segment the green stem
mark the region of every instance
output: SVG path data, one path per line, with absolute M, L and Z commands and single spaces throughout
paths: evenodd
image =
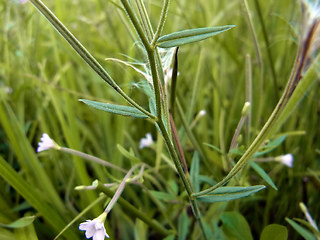
M 293 67 L 292 72 L 287 85 L 283 94 L 277 105 L 262 129 L 258 135 L 240 159 L 223 180 L 219 182 L 215 185 L 207 189 L 197 193 L 193 193 L 193 197 L 195 197 L 203 195 L 213 191 L 228 182 L 231 178 L 237 174 L 250 159 L 254 153 L 258 150 L 261 145 L 267 138 L 273 128 L 277 126 L 277 122 L 282 113 L 285 109 L 297 85 L 301 79 L 302 70 L 307 59 L 309 50 L 311 44 L 310 42 L 314 34 L 315 24 L 311 29 L 305 42 L 304 42 L 299 46 L 299 50 Z
M 70 45 L 91 68 L 106 82 L 117 92 L 130 104 L 145 114 L 149 117 L 154 120 L 157 118 L 144 109 L 126 94 L 115 82 L 109 75 L 107 72 L 91 54 L 67 28 L 47 7 L 46 5 L 39 0 L 30 0 L 37 9 L 53 26 L 63 37 Z
M 127 211 L 144 222 L 155 230 L 162 235 L 165 236 L 172 234 L 173 233 L 169 230 L 165 229 L 160 223 L 153 219 L 151 219 L 146 215 L 148 214 L 142 213 L 142 212 L 127 201 L 121 197 L 117 200 L 117 201 L 120 206 Z M 111 198 L 113 197 L 115 193 L 111 190 L 103 185 L 103 184 L 99 182 L 97 188 L 97 190 L 102 192 L 104 193 Z
M 141 19 L 141 21 L 144 27 L 148 40 L 149 41 L 151 41 L 154 35 L 151 23 L 147 13 L 147 11 L 144 4 L 142 0 L 136 0 L 136 2 Z
M 106 161 L 91 155 L 78 151 L 73 149 L 62 147 L 61 147 L 57 149 L 59 150 L 73 155 L 76 155 L 80 157 L 88 160 L 91 162 L 93 162 L 102 165 L 112 168 L 116 169 L 119 171 L 124 172 L 122 173 L 126 173 L 128 172 L 124 169 Z
M 162 121 L 159 121 L 158 124 L 159 127 L 169 151 L 169 153 L 175 165 L 178 172 L 179 176 L 181 179 L 188 194 L 188 196 L 191 196 L 193 192 L 191 186 L 191 185 L 184 172 L 183 169 L 182 165 L 178 157 L 173 145 L 171 141 L 164 125 Z
M 192 198 L 193 193 L 190 182 L 189 181 L 186 175 L 183 171 L 183 167 L 171 142 L 168 134 L 166 130 L 162 121 L 158 123 L 158 124 L 164 138 L 167 146 L 169 150 L 170 155 L 173 160 L 179 175 L 180 179 L 181 179 L 188 194 L 189 199 L 193 210 L 193 213 L 197 221 L 198 221 L 205 240 L 207 240 L 207 236 L 206 236 L 202 221 L 201 215 L 196 199 Z
M 164 139 L 169 150 L 170 155 L 173 160 L 179 175 L 187 192 L 192 206 L 194 210 L 195 216 L 197 220 L 201 218 L 200 212 L 198 207 L 196 204 L 196 200 L 191 197 L 193 192 L 189 181 L 185 173 L 184 173 L 182 165 L 173 145 L 171 139 L 167 130 L 163 122 L 162 115 L 162 109 L 161 94 L 159 79 L 157 69 L 157 63 L 159 56 L 156 61 L 155 53 L 157 49 L 151 46 L 143 30 L 139 24 L 138 20 L 131 7 L 127 0 L 121 0 L 122 3 L 129 17 L 141 40 L 147 52 L 149 62 L 153 81 L 153 84 L 156 102 L 157 118 L 156 122 L 158 125 Z M 205 233 L 200 219 L 200 225 L 206 240 Z
M 170 0 L 164 0 L 164 4 L 163 5 L 161 14 L 158 26 L 155 34 L 152 40 L 151 45 L 151 46 L 155 46 L 155 44 L 160 36 L 161 33 L 163 29 L 167 15 L 170 3 Z
M 212 165 L 211 167 L 207 156 L 206 153 L 202 147 L 198 142 L 191 129 L 190 129 L 185 116 L 181 105 L 179 99 L 176 100 L 177 104 L 177 111 L 180 119 L 188 137 L 195 148 L 203 159 L 205 164 L 208 169 L 208 170 L 212 169 Z

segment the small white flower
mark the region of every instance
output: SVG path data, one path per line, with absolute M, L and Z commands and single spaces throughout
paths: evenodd
M 153 143 L 152 135 L 149 133 L 147 133 L 145 138 L 143 138 L 140 140 L 139 147 L 141 149 L 145 147 L 148 147 L 152 145 Z
M 285 154 L 287 155 L 283 155 L 276 158 L 277 161 L 279 161 L 285 165 L 291 168 L 293 167 L 294 158 L 292 154 Z
M 19 2 L 18 0 L 19 4 L 24 4 L 29 0 L 19 0 Z
M 85 231 L 85 235 L 87 239 L 91 238 L 91 236 L 93 240 L 104 240 L 106 236 L 108 239 L 109 237 L 109 236 L 106 232 L 104 225 L 104 224 L 107 214 L 106 212 L 103 212 L 100 216 L 92 220 L 87 220 L 79 225 L 79 230 L 84 231 Z
M 46 150 L 53 148 L 57 149 L 61 148 L 47 135 L 49 134 L 43 133 L 41 139 L 40 137 L 40 142 L 38 144 L 37 152 L 45 151 Z
M 199 113 L 199 117 L 200 115 L 201 117 L 205 115 L 206 115 L 206 111 L 205 110 L 201 110 Z

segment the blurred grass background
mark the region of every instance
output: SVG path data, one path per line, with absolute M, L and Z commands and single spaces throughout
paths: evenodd
M 109 114 L 91 109 L 78 101 L 79 97 L 94 100 L 123 103 L 120 97 L 87 66 L 30 3 L 21 5 L 14 1 L 0 1 L 0 154 L 16 171 L 28 188 L 41 197 L 41 202 L 54 209 L 61 222 L 49 222 L 50 216 L 37 219 L 28 229 L 30 235 L 36 231 L 39 239 L 51 239 L 71 220 L 97 198 L 98 194 L 92 191 L 81 192 L 73 191 L 76 185 L 90 185 L 95 178 L 108 183 L 110 171 L 76 157 L 53 151 L 36 154 L 35 150 L 41 134 L 45 132 L 59 144 L 91 154 L 128 169 L 131 163 L 117 149 L 117 143 L 127 149 L 131 148 L 138 158 L 152 166 L 165 150 L 151 123 Z M 207 113 L 197 124 L 193 130 L 200 144 L 207 142 L 227 151 L 239 119 L 245 99 L 246 77 L 246 55 L 250 55 L 252 66 L 253 97 L 252 106 L 252 127 L 249 141 L 257 134 L 276 104 L 288 79 L 295 56 L 299 37 L 300 5 L 298 1 L 284 0 L 259 1 L 261 10 L 261 22 L 254 0 L 248 1 L 257 43 L 252 37 L 242 1 L 172 0 L 163 34 L 189 28 L 235 24 L 236 28 L 206 41 L 181 48 L 179 52 L 179 69 L 178 90 L 187 119 L 190 124 L 199 111 L 204 109 Z M 288 225 L 283 218 L 304 217 L 297 204 L 304 201 L 317 223 L 320 217 L 320 196 L 319 192 L 320 160 L 319 118 L 320 108 L 318 81 L 281 129 L 280 133 L 303 130 L 306 134 L 289 136 L 279 148 L 267 156 L 276 156 L 292 152 L 296 160 L 292 169 L 276 163 L 265 163 L 261 165 L 277 185 L 279 192 L 269 188 L 250 198 L 224 203 L 200 206 L 207 220 L 218 220 L 222 211 L 229 210 L 239 211 L 249 222 L 253 236 L 257 239 L 264 226 L 273 223 Z M 58 17 L 102 64 L 126 92 L 146 108 L 147 100 L 133 85 L 142 78 L 129 68 L 103 59 L 110 57 L 128 60 L 127 56 L 145 62 L 136 44 L 138 40 L 124 13 L 110 1 L 92 0 L 80 0 L 64 1 L 45 1 Z M 165 226 L 175 225 L 182 210 L 186 205 L 184 195 L 177 197 L 178 204 L 157 205 L 150 197 L 147 190 L 128 185 L 124 192 L 124 197 L 151 217 L 159 218 Z M 157 234 L 139 221 L 129 216 L 119 207 L 115 207 L 108 218 L 107 230 L 114 239 L 158 239 Z M 33 205 L 25 201 L 22 193 L 16 191 L 1 178 L 0 207 L 0 223 L 9 223 L 20 217 L 38 212 L 40 216 L 46 215 Z M 167 179 L 175 186 L 181 182 L 163 160 L 159 172 L 162 177 L 145 178 L 144 185 L 148 190 L 162 190 L 168 187 Z M 217 181 L 225 175 L 225 158 L 204 146 L 205 150 L 213 169 L 200 168 L 202 173 Z M 155 27 L 160 15 L 162 1 L 152 0 L 145 2 L 152 22 Z M 139 140 L 149 131 L 157 141 L 157 149 L 138 149 Z M 240 181 L 245 184 L 267 184 L 248 168 Z M 184 150 L 190 167 L 194 147 L 180 128 Z M 1 239 L 20 239 L 22 230 L 11 230 L 0 228 Z M 65 239 L 84 239 L 75 223 L 65 235 Z M 99 215 L 104 207 L 98 203 L 82 220 L 93 218 Z M 289 239 L 299 239 L 298 234 L 289 226 Z M 195 240 L 199 230 L 195 227 L 192 236 Z M 262 23 L 268 37 L 268 42 L 264 36 Z M 119 172 L 110 172 L 120 178 Z M 167 213 L 167 218 L 162 217 L 161 212 Z M 177 127 L 182 125 L 177 118 Z

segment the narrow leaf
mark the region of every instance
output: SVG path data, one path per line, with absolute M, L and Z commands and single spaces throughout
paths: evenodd
M 209 202 L 207 203 L 217 202 L 228 201 L 246 197 L 261 190 L 265 188 L 265 186 L 261 185 L 255 185 L 257 186 L 243 187 L 221 187 L 208 194 L 197 197 L 197 199 L 203 202 Z
M 32 224 L 35 219 L 35 216 L 26 216 L 28 217 L 24 217 L 17 220 L 13 222 L 8 224 L 4 224 L 0 223 L 0 227 L 15 228 L 20 228 L 25 227 L 31 224 Z
M 298 224 L 292 220 L 288 218 L 286 218 L 286 221 L 301 235 L 304 239 L 309 240 L 316 240 L 316 238 L 311 232 L 306 229 L 302 227 Z
M 9 184 L 25 199 L 30 203 L 30 205 L 34 207 L 39 213 L 55 230 L 59 230 L 63 228 L 66 224 L 66 218 L 61 217 L 58 211 L 55 210 L 52 206 L 48 205 L 46 201 L 44 201 L 40 193 L 39 189 L 36 189 L 26 181 L 0 156 L 0 176 Z M 67 239 L 76 239 L 76 233 L 69 231 L 65 235 Z
M 170 235 L 166 237 L 162 240 L 175 240 L 175 235 Z
M 199 192 L 200 191 L 199 174 L 199 155 L 196 151 L 193 156 L 190 172 L 190 179 L 195 192 Z
M 255 172 L 259 174 L 261 178 L 265 180 L 273 189 L 278 190 L 278 189 L 269 176 L 264 170 L 263 168 L 262 168 L 256 163 L 252 161 L 250 161 L 250 165 L 255 171 Z
M 223 154 L 222 150 L 219 148 L 213 145 L 208 143 L 205 143 L 203 144 L 211 148 L 216 151 L 220 154 Z
M 118 105 L 108 103 L 104 103 L 88 100 L 82 99 L 80 99 L 78 100 L 88 105 L 97 109 L 102 110 L 107 112 L 121 115 L 126 116 L 134 117 L 139 118 L 146 118 L 149 117 L 137 109 L 133 107 L 128 106 Z
M 225 25 L 227 26 L 212 27 L 198 28 L 194 29 L 190 29 L 172 33 L 161 37 L 158 39 L 157 44 L 160 47 L 164 48 L 168 48 L 175 47 L 199 41 L 206 39 L 235 27 L 234 25 Z
M 286 135 L 282 135 L 284 136 L 281 136 L 273 140 L 265 146 L 264 147 L 262 150 L 263 151 L 258 152 L 253 155 L 253 157 L 257 157 L 263 155 L 272 151 L 276 148 L 282 143 L 283 143 L 286 138 Z
M 165 192 L 155 191 L 150 191 L 150 192 L 156 199 L 161 200 L 168 201 L 173 200 L 177 197 L 176 196 Z
M 286 227 L 278 224 L 271 224 L 267 226 L 263 229 L 263 230 L 260 237 L 260 240 L 271 240 L 269 239 L 276 240 L 287 240 L 288 236 L 288 231 Z
M 180 216 L 179 218 L 178 225 L 178 240 L 186 240 L 188 235 L 189 229 L 190 221 L 187 214 L 185 210 L 184 210 Z
M 133 163 L 131 164 L 137 164 L 141 162 L 141 160 L 135 156 L 133 152 L 129 151 L 131 152 L 128 151 L 119 144 L 117 144 L 117 147 L 121 154 L 127 158 Z

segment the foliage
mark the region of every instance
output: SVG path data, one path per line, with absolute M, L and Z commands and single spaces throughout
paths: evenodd
M 69 1 L 43 1 L 94 56 L 116 84 L 106 77 L 105 82 L 85 63 L 30 3 L 22 5 L 12 0 L 0 2 L 2 33 L 0 37 L 0 184 L 3 190 L 0 194 L 0 239 L 53 239 L 73 218 L 92 219 L 101 214 L 106 200 L 98 197 L 100 192 L 111 198 L 114 191 L 74 190 L 76 186 L 89 186 L 96 178 L 103 183 L 120 183 L 124 176 L 119 170 L 84 161 L 82 157 L 52 150 L 36 154 L 37 145 L 42 133 L 46 132 L 60 145 L 96 156 L 129 171 L 133 164 L 148 164 L 137 184 L 128 184 L 115 207 L 108 215 L 105 228 L 112 239 L 160 239 L 163 228 L 168 231 L 167 239 L 194 239 L 202 239 L 201 230 L 211 239 L 258 239 L 269 239 L 276 232 L 278 239 L 299 239 L 299 225 L 286 217 L 302 217 L 298 203 L 304 201 L 317 222 L 320 218 L 319 172 L 320 160 L 319 100 L 318 68 L 311 69 L 298 87 L 277 125 L 257 153 L 256 158 L 270 158 L 291 152 L 296 158 L 292 169 L 275 162 L 265 162 L 248 165 L 225 186 L 207 194 L 210 198 L 218 191 L 235 190 L 235 186 L 255 192 L 267 183 L 271 186 L 246 198 L 225 202 L 197 202 L 202 215 L 202 228 L 193 215 L 190 202 L 161 135 L 154 126 L 153 116 L 157 111 L 155 98 L 150 97 L 150 83 L 132 68 L 104 60 L 111 57 L 125 61 L 149 75 L 147 62 L 148 56 L 141 46 L 141 42 L 125 13 L 120 1 L 79 0 Z M 191 183 L 196 192 L 206 189 L 222 180 L 236 163 L 257 135 L 275 107 L 289 79 L 299 45 L 300 1 L 209 1 L 205 0 L 193 1 L 171 1 L 161 36 L 177 33 L 184 29 L 196 29 L 214 26 L 237 26 L 204 41 L 184 45 L 179 48 L 178 58 L 179 62 L 176 91 L 175 125 L 190 173 Z M 144 1 L 153 26 L 157 26 L 162 9 L 162 1 Z M 148 116 L 125 102 L 115 90 L 120 86 L 124 94 L 152 113 Z M 78 230 L 79 221 L 62 234 L 61 239 L 84 239 L 83 233 Z M 138 149 L 139 141 L 149 131 L 156 141 L 147 148 Z M 237 136 L 235 149 L 229 148 L 241 118 L 250 117 Z M 149 218 L 158 220 L 156 226 L 149 226 L 139 215 L 139 211 Z M 242 108 L 249 98 L 252 105 L 248 115 L 243 115 Z M 99 111 L 80 103 L 78 99 L 90 105 L 119 115 Z M 141 1 L 131 1 L 134 11 L 139 12 Z M 10 223 L 20 223 L 15 228 L 10 228 Z M 203 108 L 207 115 L 197 116 Z M 137 15 L 142 23 L 146 20 Z M 170 83 L 164 86 L 170 89 Z

